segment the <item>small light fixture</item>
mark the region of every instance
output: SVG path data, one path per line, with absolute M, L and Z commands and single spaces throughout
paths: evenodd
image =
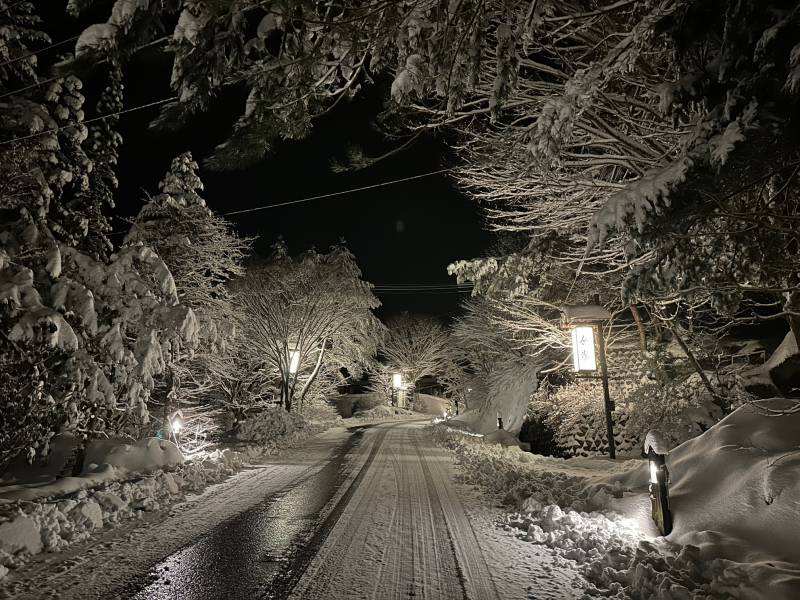
M 651 503 L 651 515 L 658 529 L 662 536 L 668 535 L 672 530 L 673 524 L 669 504 L 669 473 L 666 463 L 666 458 L 668 451 L 664 436 L 656 431 L 649 431 L 645 439 L 644 452 L 648 459 L 649 467 L 649 483 L 648 487 Z
M 295 374 L 298 372 L 300 365 L 300 352 L 297 350 L 291 350 L 290 355 L 289 374 Z
M 173 434 L 178 435 L 182 430 L 184 425 L 182 415 L 179 410 L 171 416 L 169 421 L 171 430 Z

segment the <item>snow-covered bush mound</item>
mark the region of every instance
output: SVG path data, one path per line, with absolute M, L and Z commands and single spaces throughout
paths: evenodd
M 89 444 L 84 461 L 84 472 L 90 472 L 106 464 L 131 473 L 146 473 L 167 467 L 173 467 L 183 463 L 185 458 L 174 443 L 170 441 L 156 438 L 148 438 L 131 443 L 117 439 L 94 440 Z
M 484 436 L 483 440 L 486 443 L 498 444 L 504 446 L 519 446 L 519 441 L 517 437 L 504 430 L 498 429 L 493 432 Z
M 343 418 L 350 418 L 357 412 L 361 412 L 366 411 L 381 405 L 386 405 L 386 399 L 382 394 L 375 392 L 361 394 L 345 394 L 332 398 L 331 402 L 335 405 L 338 412 Z
M 384 405 L 380 405 L 371 409 L 357 412 L 353 416 L 354 419 L 369 421 L 375 421 L 401 419 L 406 419 L 420 416 L 419 414 L 403 408 Z
M 448 400 L 432 395 L 419 393 L 414 396 L 414 410 L 417 412 L 430 415 L 443 415 L 448 411 L 450 404 Z
M 241 442 L 258 445 L 267 449 L 280 447 L 293 444 L 312 436 L 328 428 L 327 424 L 307 421 L 299 415 L 287 412 L 279 407 L 250 414 L 247 419 L 239 422 L 236 427 L 234 433 L 235 439 Z

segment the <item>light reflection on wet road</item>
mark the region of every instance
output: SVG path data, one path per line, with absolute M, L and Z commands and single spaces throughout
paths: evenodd
M 151 581 L 144 588 L 119 590 L 116 597 L 140 600 L 190 600 L 278 598 L 286 595 L 300 573 L 295 573 L 294 569 L 303 569 L 314 549 L 307 546 L 318 528 L 320 514 L 333 497 L 348 475 L 345 469 L 346 456 L 361 439 L 364 428 L 354 432 L 348 441 L 326 465 L 284 493 L 271 496 L 263 503 L 221 524 L 204 537 L 161 561 L 150 572 Z

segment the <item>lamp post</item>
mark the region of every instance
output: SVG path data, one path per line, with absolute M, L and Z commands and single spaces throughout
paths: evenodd
M 661 535 L 667 535 L 671 532 L 673 524 L 669 504 L 669 472 L 666 465 L 667 447 L 663 437 L 659 432 L 649 431 L 645 439 L 644 452 L 648 459 L 649 467 L 649 483 L 648 487 L 651 503 L 651 515 Z
M 392 376 L 392 405 L 397 407 L 397 395 L 403 386 L 403 378 L 402 373 L 398 372 L 394 372 Z
M 571 329 L 572 348 L 574 369 L 577 373 L 596 373 L 599 364 L 603 393 L 609 457 L 615 460 L 616 454 L 612 413 L 615 408 L 613 402 L 610 398 L 609 383 L 603 329 L 603 323 L 611 318 L 611 314 L 603 307 L 599 305 L 599 297 L 594 296 L 595 304 L 587 305 L 566 306 L 562 308 L 563 318 L 563 325 Z M 595 343 L 595 334 L 598 339 Z M 585 378 L 593 375 L 584 375 Z

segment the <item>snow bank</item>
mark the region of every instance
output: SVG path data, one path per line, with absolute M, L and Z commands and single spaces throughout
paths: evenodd
M 519 441 L 517 437 L 504 430 L 498 429 L 484 436 L 484 442 L 489 443 L 498 444 L 504 446 L 519 446 Z
M 131 443 L 113 438 L 94 441 L 88 446 L 84 463 L 84 472 L 90 472 L 102 465 L 109 465 L 131 473 L 148 473 L 156 470 L 179 465 L 184 462 L 184 457 L 175 444 L 171 441 L 155 438 L 149 438 Z
M 419 393 L 414 396 L 414 410 L 419 413 L 441 416 L 447 412 L 449 408 L 449 404 L 448 400 L 428 394 Z
M 518 511 L 507 516 L 501 525 L 527 541 L 547 545 L 565 558 L 575 561 L 593 587 L 586 591 L 586 597 L 649 598 L 676 600 L 707 598 L 761 600 L 786 600 L 800 598 L 800 519 L 800 414 L 776 417 L 763 412 L 793 405 L 781 399 L 743 406 L 697 438 L 685 442 L 673 450 L 667 460 L 672 479 L 671 498 L 675 527 L 670 537 L 660 538 L 650 519 L 647 487 L 648 471 L 646 460 L 611 461 L 599 459 L 555 459 L 526 454 L 515 448 L 500 448 L 440 427 L 433 430 L 440 443 L 453 450 L 466 471 L 466 478 L 489 489 Z
M 60 551 L 73 544 L 88 539 L 95 531 L 139 516 L 144 512 L 163 510 L 184 498 L 186 494 L 197 492 L 232 475 L 253 460 L 293 446 L 330 427 L 332 423 L 306 421 L 282 410 L 266 411 L 241 423 L 236 434 L 241 445 L 236 449 L 199 453 L 186 461 L 173 443 L 153 438 L 134 443 L 121 443 L 118 439 L 94 443 L 87 450 L 86 468 L 82 477 L 69 477 L 48 481 L 39 475 L 41 481 L 26 484 L 12 483 L 0 487 L 0 580 L 8 573 L 8 568 L 17 568 L 36 553 Z
M 89 476 L 78 478 L 71 477 L 33 489 L 39 494 L 36 498 L 41 501 L 43 491 L 50 491 L 46 501 L 31 502 L 14 493 L 4 492 L 0 499 L 0 578 L 6 574 L 8 567 L 17 568 L 36 553 L 59 551 L 90 537 L 94 531 L 122 521 L 136 518 L 143 512 L 160 510 L 183 498 L 186 494 L 199 491 L 212 483 L 218 482 L 240 469 L 249 457 L 245 452 L 215 451 L 179 465 L 172 472 L 159 471 L 127 480 L 119 480 L 122 469 L 105 464 L 102 472 L 108 475 L 101 482 Z
M 353 420 L 361 422 L 379 422 L 389 420 L 400 420 L 425 416 L 403 408 L 384 405 L 380 405 L 371 409 L 357 412 L 348 421 Z

